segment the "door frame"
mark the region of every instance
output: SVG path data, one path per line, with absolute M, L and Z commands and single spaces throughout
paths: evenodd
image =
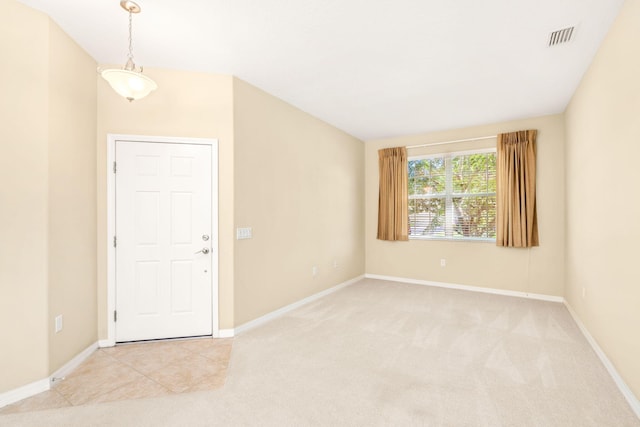
M 178 144 L 207 145 L 211 146 L 211 212 L 212 234 L 211 245 L 212 255 L 211 259 L 212 315 L 212 337 L 219 337 L 219 248 L 218 201 L 218 139 L 200 138 L 167 137 L 121 134 L 107 134 L 107 163 L 106 167 L 107 181 L 107 232 L 106 236 L 107 254 L 107 310 L 106 314 L 107 326 L 107 339 L 99 341 L 100 347 L 110 347 L 116 344 L 114 313 L 116 306 L 116 252 L 113 244 L 116 228 L 115 219 L 115 183 L 116 175 L 113 169 L 117 141 L 152 143 L 167 143 Z

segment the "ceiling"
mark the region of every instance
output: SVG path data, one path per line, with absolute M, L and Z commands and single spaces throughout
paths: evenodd
M 232 74 L 361 139 L 366 140 L 456 128 L 563 112 L 624 0 L 219 0 L 138 0 L 143 12 L 133 17 L 134 54 L 137 65 Z M 20 0 L 25 4 L 47 13 L 101 65 L 126 62 L 128 16 L 116 0 Z M 550 32 L 575 25 L 572 42 L 548 48 Z

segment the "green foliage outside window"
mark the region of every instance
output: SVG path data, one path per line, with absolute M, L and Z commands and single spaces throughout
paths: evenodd
M 466 154 L 451 153 L 427 158 L 410 159 L 408 163 L 409 205 L 409 231 L 411 237 L 429 237 L 459 239 L 495 239 L 496 207 L 496 155 L 494 151 L 480 153 Z

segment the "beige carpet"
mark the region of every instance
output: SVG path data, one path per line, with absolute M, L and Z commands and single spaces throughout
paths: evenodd
M 226 386 L 219 390 L 164 397 L 97 404 L 0 417 L 0 426 L 205 426 L 216 425 L 303 426 L 307 425 L 338 426 L 599 426 L 640 426 L 638 420 L 562 304 L 372 280 L 364 280 L 235 338 Z

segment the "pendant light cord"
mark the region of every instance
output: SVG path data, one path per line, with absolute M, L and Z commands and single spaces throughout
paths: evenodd
M 129 13 L 129 40 L 128 38 L 129 46 L 128 59 L 124 69 L 130 71 L 136 71 L 136 67 L 133 58 L 133 50 L 132 27 L 132 9 L 128 9 Z
M 133 11 L 129 10 L 129 40 L 128 38 L 129 46 L 129 58 L 133 63 L 133 50 L 132 43 L 133 45 L 132 38 L 132 12 Z

